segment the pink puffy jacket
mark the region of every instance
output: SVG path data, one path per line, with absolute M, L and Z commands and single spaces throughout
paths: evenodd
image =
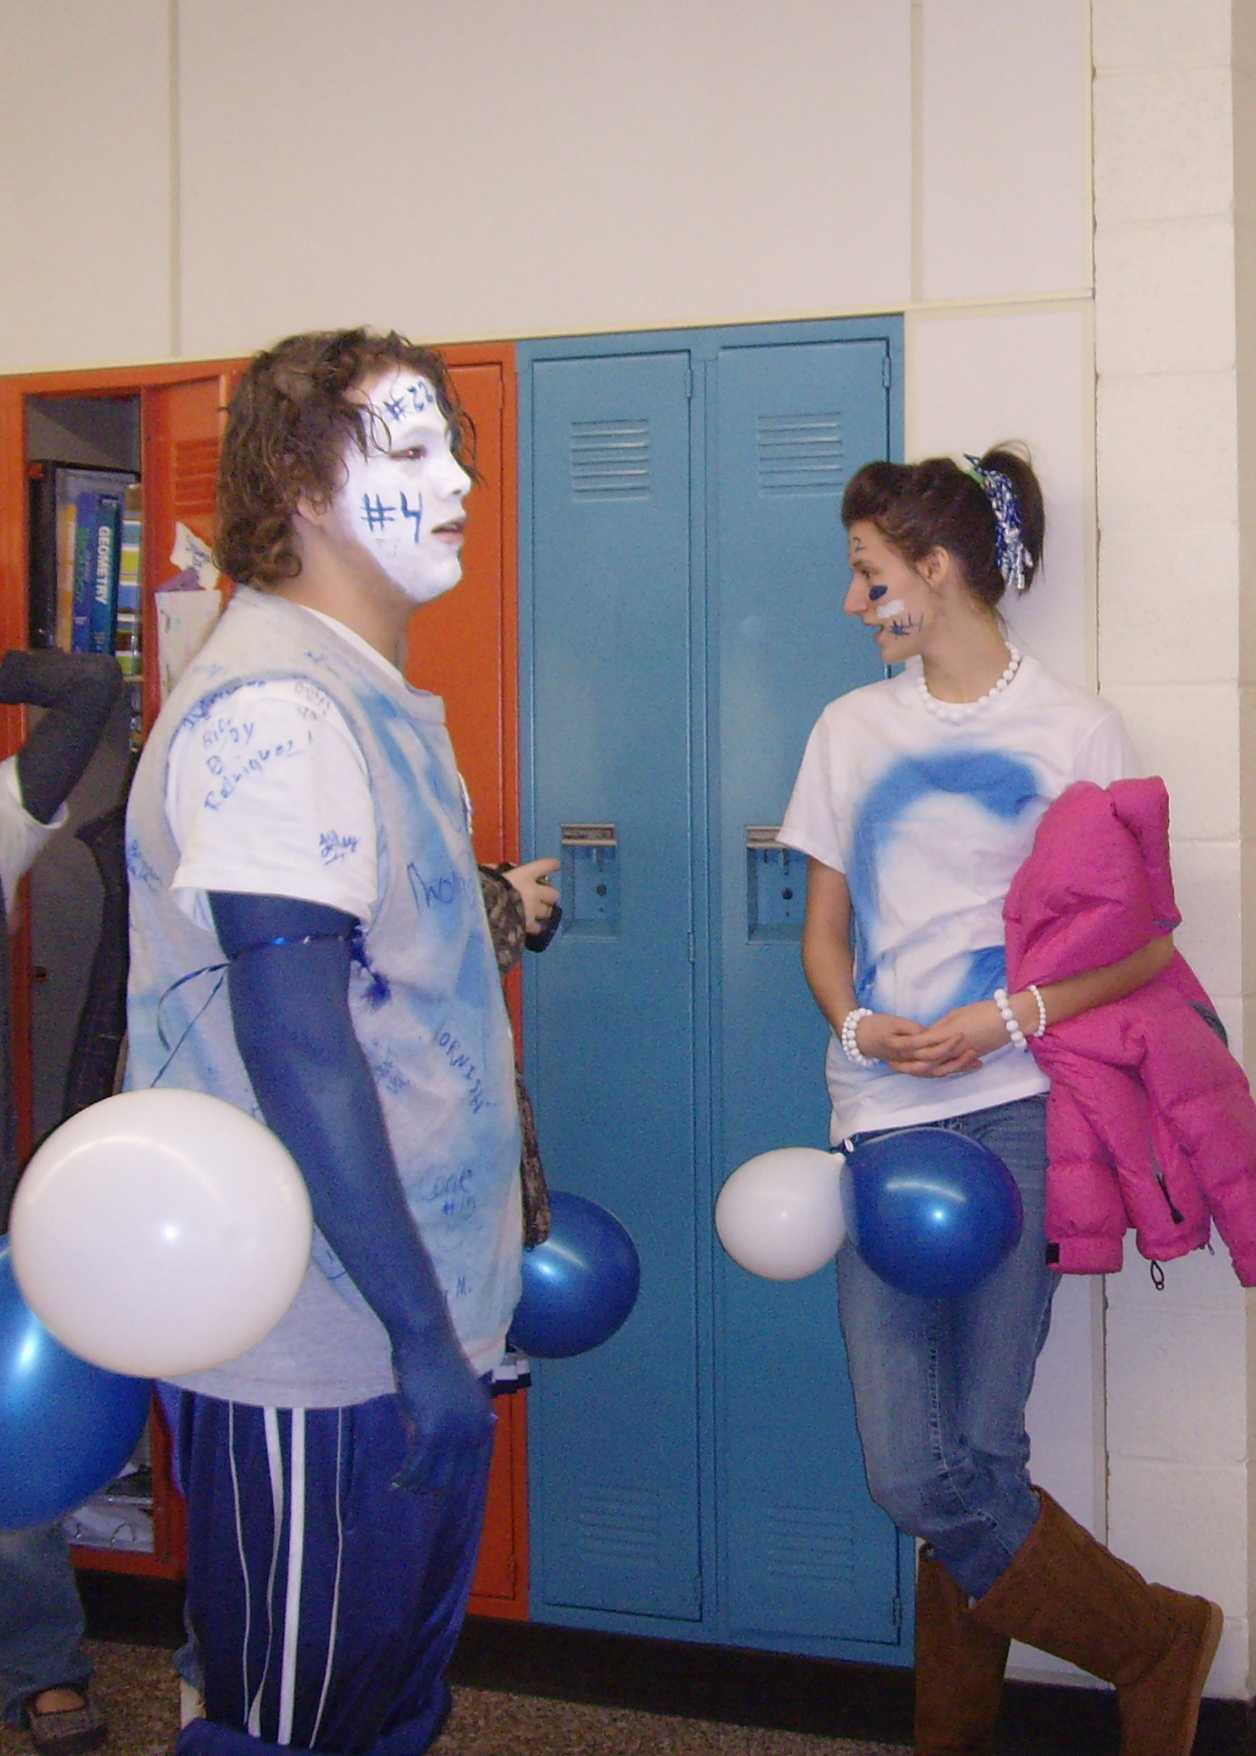
M 1243 1070 L 1195 1008 L 1211 1002 L 1185 960 L 1178 953 L 1163 973 L 1131 995 L 1052 1026 L 1029 1046 L 1051 1082 L 1048 1110 L 1047 1236 L 1054 1264 L 1061 1272 L 1098 1273 L 1120 1270 L 1124 1229 L 1132 1224 L 1141 1254 L 1154 1261 L 1172 1260 L 1208 1243 L 1212 1221 L 1228 1245 L 1240 1283 L 1256 1286 L 1256 1111 Z M 1029 856 L 1016 875 L 1004 906 L 1009 988 L 1056 981 L 1116 962 L 1179 925 L 1169 857 L 1167 789 L 1159 778 L 1119 781 L 1106 788 L 1084 781 L 1070 786 L 1043 816 Z

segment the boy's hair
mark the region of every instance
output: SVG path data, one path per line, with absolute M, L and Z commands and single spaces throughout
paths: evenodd
M 395 367 L 408 367 L 431 382 L 451 431 L 452 449 L 474 481 L 474 424 L 459 402 L 442 356 L 395 333 L 356 329 L 293 335 L 253 358 L 230 404 L 219 473 L 216 560 L 230 579 L 270 588 L 297 577 L 301 564 L 291 519 L 300 499 L 324 507 L 344 483 L 343 459 L 351 443 L 367 456 L 374 416 L 353 394 L 363 381 Z

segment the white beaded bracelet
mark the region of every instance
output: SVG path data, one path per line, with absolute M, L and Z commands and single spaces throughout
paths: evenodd
M 865 1017 L 873 1016 L 872 1009 L 860 1007 L 852 1009 L 843 1019 L 839 1035 L 842 1048 L 847 1057 L 854 1065 L 864 1068 L 875 1066 L 875 1060 L 862 1054 L 857 1045 L 857 1031 L 859 1023 Z
M 1031 1034 L 1036 1038 L 1040 1038 L 1045 1035 L 1047 1027 L 1047 1014 L 1045 1002 L 1038 986 L 1031 982 L 1027 986 L 1027 991 L 1032 995 L 1036 1003 L 1038 1015 L 1038 1026 Z
M 994 995 L 994 1000 L 1002 1017 L 1012 1044 L 1021 1051 L 1026 1051 L 1028 1047 L 1026 1038 L 1017 1021 L 1010 1005 L 1007 991 L 999 988 Z

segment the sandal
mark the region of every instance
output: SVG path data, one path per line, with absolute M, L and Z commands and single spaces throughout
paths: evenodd
M 76 1756 L 96 1749 L 104 1743 L 108 1734 L 107 1724 L 101 1711 L 84 1695 L 81 1707 L 39 1713 L 30 1703 L 26 1708 L 27 1730 L 33 1749 L 41 1756 Z

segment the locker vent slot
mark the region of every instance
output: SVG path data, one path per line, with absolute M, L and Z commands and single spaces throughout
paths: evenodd
M 625 1566 L 630 1565 L 660 1570 L 661 1507 L 659 1494 L 651 1491 L 626 1488 L 605 1488 L 599 1492 L 587 1491 L 580 1496 L 576 1520 L 579 1552 L 586 1560 Z
M 647 499 L 651 493 L 649 420 L 623 420 L 572 422 L 570 453 L 571 485 L 573 496 L 578 499 Z
M 757 425 L 759 490 L 765 494 L 840 493 L 846 478 L 846 460 L 840 416 L 835 412 L 793 415 L 759 415 Z
M 854 1566 L 854 1542 L 850 1519 L 842 1514 L 822 1511 L 814 1507 L 768 1505 L 765 1509 L 765 1561 L 767 1575 L 775 1580 L 835 1585 L 852 1578 Z
M 219 445 L 216 438 L 177 441 L 174 448 L 174 506 L 176 516 L 185 519 L 203 515 L 212 516 L 214 512 L 219 458 Z

